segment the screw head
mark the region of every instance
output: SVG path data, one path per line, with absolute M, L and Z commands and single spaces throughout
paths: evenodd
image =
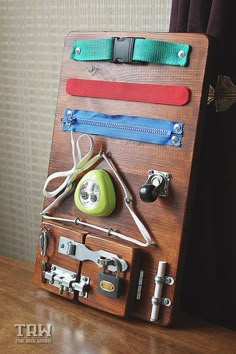
M 75 49 L 75 52 L 78 56 L 81 52 L 81 49 L 82 48 L 78 47 Z
M 73 114 L 72 110 L 68 109 L 66 113 L 67 118 L 68 117 L 72 117 L 73 115 Z
M 173 128 L 176 133 L 177 133 L 181 132 L 181 128 L 180 124 L 176 123 L 176 125 L 175 123 Z
M 153 175 L 154 173 L 154 171 L 153 170 L 149 170 L 148 173 L 149 175 Z
M 182 50 L 181 49 L 178 53 L 178 57 L 182 59 L 185 57 L 185 52 Z
M 179 141 L 179 138 L 177 136 L 173 135 L 171 138 L 171 140 L 173 144 L 173 145 L 177 145 Z
M 169 306 L 170 306 L 171 303 L 169 299 L 167 298 L 165 298 L 164 301 L 164 305 Z

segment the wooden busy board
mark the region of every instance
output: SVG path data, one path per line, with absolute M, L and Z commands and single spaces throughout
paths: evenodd
M 70 299 L 75 298 L 80 303 L 120 316 L 135 317 L 149 322 L 152 309 L 152 299 L 156 285 L 155 282 L 159 261 L 167 262 L 165 275 L 171 277 L 173 284 L 163 284 L 162 297 L 170 300 L 170 306 L 161 305 L 158 318 L 155 323 L 161 325 L 169 325 L 172 321 L 178 298 L 178 291 L 181 286 L 181 279 L 185 241 L 191 241 L 191 234 L 188 234 L 188 219 L 196 174 L 197 151 L 201 145 L 201 132 L 204 126 L 203 111 L 207 101 L 208 81 L 207 76 L 208 40 L 206 36 L 197 34 L 145 33 L 72 32 L 66 37 L 62 64 L 48 174 L 68 170 L 73 166 L 71 149 L 70 132 L 62 132 L 62 119 L 66 108 L 94 111 L 112 115 L 142 116 L 184 122 L 184 132 L 182 145 L 178 147 L 92 135 L 95 142 L 95 155 L 102 149 L 109 153 L 115 166 L 133 197 L 133 208 L 148 230 L 156 245 L 141 247 L 95 230 L 65 222 L 42 219 L 42 226 L 48 229 L 46 255 L 42 256 L 38 247 L 35 271 L 35 283 L 46 290 L 58 293 L 58 289 L 48 282 L 42 279 L 42 274 L 53 264 L 77 273 L 77 281 L 82 273 L 90 278 L 87 297 L 79 296 L 77 291 L 71 292 L 61 291 L 60 295 Z M 141 37 L 164 41 L 190 44 L 191 48 L 189 63 L 186 67 L 152 64 L 143 65 L 135 64 L 118 64 L 100 61 L 74 61 L 70 57 L 74 40 L 117 37 Z M 73 96 L 66 93 L 66 82 L 70 78 L 165 85 L 176 85 L 188 87 L 191 92 L 191 99 L 188 104 L 181 106 Z M 58 254 L 58 243 L 61 236 L 84 244 L 93 251 L 102 249 L 116 254 L 127 261 L 128 269 L 120 275 L 123 282 L 123 289 L 119 298 L 110 298 L 97 292 L 97 280 L 101 268 L 91 261 L 78 261 L 64 254 Z M 109 217 L 97 217 L 83 214 L 76 208 L 72 194 L 65 198 L 51 214 L 58 217 L 74 219 L 78 217 L 92 224 L 121 232 L 138 240 L 144 240 L 123 202 L 123 191 L 114 174 L 104 160 L 95 167 L 104 169 L 112 176 L 117 198 L 116 208 Z M 146 203 L 140 199 L 139 190 L 147 179 L 149 170 L 166 171 L 172 175 L 168 197 L 159 197 L 154 202 Z M 56 188 L 60 180 L 51 182 L 51 188 Z M 81 140 L 83 153 L 87 148 L 87 143 Z M 45 199 L 44 208 L 50 203 L 51 199 Z M 81 133 L 74 133 L 76 139 Z M 139 277 L 142 272 L 143 280 Z

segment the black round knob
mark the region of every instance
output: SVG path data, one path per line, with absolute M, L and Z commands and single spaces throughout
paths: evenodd
M 159 188 L 154 186 L 153 184 L 144 184 L 140 189 L 139 194 L 142 201 L 147 202 L 154 202 L 157 198 L 160 192 L 159 193 Z

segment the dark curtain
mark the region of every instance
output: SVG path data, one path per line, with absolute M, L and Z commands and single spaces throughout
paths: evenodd
M 233 223 L 236 219 L 236 103 L 226 112 L 216 113 L 214 103 L 208 107 L 203 132 L 203 142 L 198 171 L 196 194 L 191 208 L 192 216 L 188 238 L 189 242 L 184 270 L 184 279 L 181 299 L 182 309 L 198 314 L 209 320 L 236 329 L 236 228 Z M 229 75 L 236 85 L 236 0 L 173 0 L 170 25 L 170 32 L 195 32 L 208 34 L 212 39 L 215 49 L 211 64 L 214 69 L 212 81 L 214 87 L 218 74 Z

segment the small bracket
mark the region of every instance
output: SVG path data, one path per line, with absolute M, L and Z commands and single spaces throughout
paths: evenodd
M 48 280 L 50 284 L 58 288 L 59 290 L 59 294 L 62 294 L 63 292 L 64 291 L 72 293 L 74 292 L 74 290 L 78 291 L 80 296 L 87 298 L 88 296 L 88 287 L 90 282 L 90 278 L 89 277 L 81 276 L 80 278 L 80 282 L 76 281 L 77 274 L 74 272 L 70 271 L 66 269 L 53 264 L 50 270 L 48 271 L 44 271 L 44 281 Z
M 122 272 L 127 270 L 128 266 L 126 261 L 118 257 L 117 255 L 103 250 L 93 251 L 89 249 L 83 244 L 80 243 L 64 237 L 60 237 L 58 248 L 58 253 L 69 256 L 80 261 L 90 260 L 97 264 L 100 267 L 104 266 L 101 263 L 101 259 L 108 259 L 110 260 L 114 258 L 119 260 L 118 261 L 120 262 L 121 266 L 121 270 Z M 111 263 L 107 265 L 107 269 L 112 272 L 116 272 L 117 268 L 114 262 L 109 262 Z
M 76 282 L 72 283 L 72 288 L 76 291 L 78 291 L 78 295 L 81 297 L 87 298 L 88 296 L 88 291 L 85 291 L 88 287 L 90 283 L 90 278 L 85 276 L 81 276 L 80 278 L 80 282 Z
M 156 276 L 155 279 L 155 283 L 160 283 L 168 285 L 173 285 L 174 283 L 174 278 L 170 276 L 166 276 L 160 277 L 161 276 Z
M 167 307 L 170 307 L 172 303 L 170 299 L 165 297 L 160 298 L 152 297 L 152 304 L 155 305 L 163 305 Z

